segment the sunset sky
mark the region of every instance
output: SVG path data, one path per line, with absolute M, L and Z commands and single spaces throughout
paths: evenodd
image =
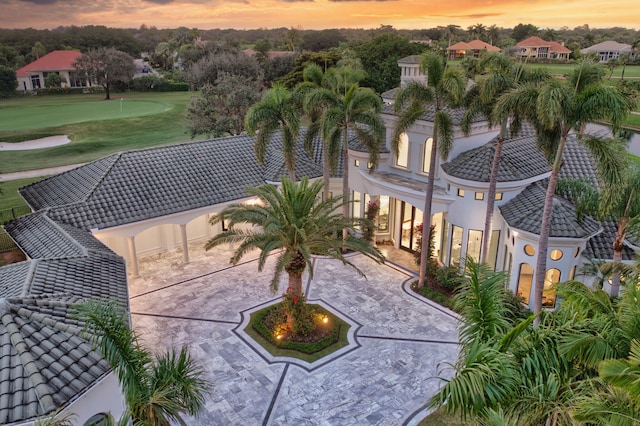
M 53 28 L 63 25 L 103 25 L 111 27 L 136 28 L 143 24 L 160 28 L 193 27 L 202 29 L 221 28 L 249 29 L 253 28 L 298 27 L 305 29 L 341 28 L 375 28 L 381 25 L 391 25 L 399 29 L 429 28 L 441 25 L 456 24 L 465 28 L 476 23 L 512 27 L 519 23 L 530 23 L 542 28 L 574 27 L 585 23 L 594 28 L 617 26 L 640 29 L 640 9 L 637 0 L 614 0 L 606 1 L 584 0 L 388 0 L 384 1 L 322 0 L 0 0 L 0 28 Z

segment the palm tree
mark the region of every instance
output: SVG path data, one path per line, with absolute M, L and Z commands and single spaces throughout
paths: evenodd
M 264 164 L 268 146 L 277 130 L 282 130 L 283 144 L 282 148 L 286 167 L 292 181 L 296 180 L 295 170 L 296 150 L 297 139 L 300 131 L 300 100 L 281 85 L 276 84 L 264 94 L 261 100 L 250 108 L 245 118 L 245 128 L 250 136 L 256 136 L 254 150 L 260 164 Z
M 240 243 L 230 262 L 236 264 L 249 251 L 256 248 L 261 250 L 258 266 L 259 271 L 263 270 L 268 256 L 275 251 L 279 251 L 270 289 L 277 291 L 281 274 L 284 270 L 288 275 L 288 293 L 298 297 L 303 296 L 302 285 L 302 274 L 309 267 L 309 275 L 313 278 L 312 254 L 324 255 L 341 260 L 344 264 L 353 266 L 361 275 L 365 274 L 341 254 L 341 249 L 343 245 L 349 249 L 361 253 L 377 262 L 383 262 L 384 258 L 378 249 L 365 240 L 348 235 L 346 239 L 336 238 L 337 233 L 345 228 L 353 231 L 363 220 L 355 220 L 335 212 L 344 202 L 341 197 L 332 197 L 318 202 L 317 198 L 322 188 L 322 180 L 310 183 L 308 177 L 304 177 L 297 184 L 284 176 L 281 190 L 271 184 L 248 189 L 247 193 L 260 199 L 261 203 L 254 205 L 234 204 L 227 207 L 211 219 L 212 224 L 224 221 L 229 223 L 229 230 L 221 233 L 209 240 L 205 246 L 207 250 L 222 244 L 231 243 Z M 239 229 L 233 226 L 240 223 L 253 225 L 255 228 L 248 230 Z
M 583 61 L 568 75 L 566 80 L 551 79 L 541 84 L 520 84 L 500 98 L 496 105 L 494 112 L 497 120 L 502 121 L 511 118 L 517 124 L 523 119 L 529 120 L 536 130 L 538 143 L 551 163 L 551 172 L 545 198 L 539 238 L 539 243 L 536 266 L 533 305 L 534 312 L 540 312 L 542 308 L 542 299 L 554 193 L 563 159 L 564 148 L 571 131 L 576 132 L 577 136 L 590 150 L 596 162 L 598 174 L 606 185 L 616 186 L 621 182 L 623 173 L 619 166 L 619 158 L 608 157 L 610 151 L 595 138 L 582 138 L 585 123 L 603 119 L 610 120 L 615 131 L 619 128 L 632 106 L 632 101 L 625 97 L 613 87 L 602 84 L 603 70 L 598 65 Z
M 514 88 L 518 82 L 540 82 L 550 78 L 550 74 L 546 71 L 539 69 L 527 71 L 522 64 L 516 65 L 512 58 L 501 54 L 491 53 L 484 56 L 478 64 L 478 69 L 489 72 L 487 76 L 479 81 L 472 89 L 467 92 L 466 99 L 467 108 L 461 124 L 462 129 L 465 134 L 470 134 L 471 125 L 476 117 L 483 116 L 488 119 L 490 127 L 495 124 L 491 111 L 497 100 L 501 95 Z M 501 128 L 494 147 L 494 153 L 489 180 L 484 230 L 482 235 L 481 258 L 482 264 L 487 262 L 489 246 L 492 230 L 492 222 L 495 203 L 497 180 L 503 144 L 508 135 L 507 120 L 503 120 L 500 124 Z
M 125 418 L 130 418 L 133 424 L 153 426 L 168 426 L 172 420 L 185 425 L 182 414 L 197 415 L 204 407 L 205 398 L 209 384 L 201 378 L 203 370 L 191 357 L 185 346 L 179 352 L 173 349 L 155 356 L 140 344 L 138 334 L 130 328 L 127 316 L 114 301 L 105 303 L 96 301 L 90 301 L 77 306 L 78 317 L 85 322 L 85 334 L 97 348 L 116 373 L 122 389 L 127 407 Z
M 453 121 L 446 107 L 455 106 L 461 102 L 464 94 L 466 83 L 465 79 L 459 71 L 446 68 L 446 59 L 433 52 L 429 52 L 420 57 L 420 69 L 427 77 L 427 84 L 415 81 L 409 83 L 399 91 L 395 99 L 394 110 L 399 116 L 393 135 L 391 143 L 393 152 L 398 155 L 401 135 L 407 131 L 415 122 L 419 120 L 430 110 L 435 111 L 429 171 L 423 216 L 425 223 L 430 224 L 432 198 L 434 193 L 436 158 L 438 152 L 443 159 L 448 157 L 453 141 Z M 418 286 L 422 287 L 426 274 L 428 247 L 429 238 L 423 238 L 421 250 L 420 271 Z
M 349 139 L 352 133 L 369 151 L 370 171 L 376 168 L 379 150 L 383 143 L 385 134 L 385 128 L 380 115 L 382 104 L 380 97 L 369 88 L 362 88 L 348 80 L 354 76 L 346 68 L 329 75 L 329 79 L 333 79 L 332 89 L 322 88 L 314 90 L 308 94 L 305 100 L 305 110 L 320 108 L 323 112 L 316 126 L 309 126 L 307 138 L 314 138 L 319 132 L 325 143 L 328 161 L 331 170 L 336 171 L 340 152 L 342 152 L 343 166 L 342 172 L 343 176 L 342 195 L 344 202 L 342 206 L 343 216 L 348 217 L 350 193 L 349 186 Z M 343 231 L 343 238 L 347 239 L 347 227 Z
M 579 216 L 584 212 L 595 215 L 601 220 L 611 220 L 617 222 L 617 230 L 612 243 L 613 255 L 613 262 L 618 263 L 622 262 L 622 256 L 625 245 L 625 239 L 630 230 L 630 225 L 640 219 L 640 196 L 636 193 L 640 187 L 640 167 L 632 163 L 625 168 L 627 172 L 623 185 L 616 187 L 603 186 L 601 191 L 594 183 L 585 181 L 581 179 L 562 179 L 558 182 L 557 193 L 567 195 L 576 205 Z M 618 297 L 620 282 L 620 270 L 612 268 L 610 296 Z M 619 151 L 613 154 L 624 157 L 625 146 L 619 142 Z M 604 191 L 615 191 L 615 194 L 609 194 Z M 615 141 L 609 144 L 615 148 Z

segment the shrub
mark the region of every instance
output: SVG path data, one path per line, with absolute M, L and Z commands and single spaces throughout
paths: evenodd
M 78 94 L 88 93 L 92 94 L 99 93 L 103 93 L 105 89 L 101 86 L 92 86 L 90 87 L 57 87 L 36 89 L 28 93 L 39 96 L 55 95 Z
M 445 288 L 449 290 L 454 290 L 460 283 L 463 277 L 458 267 L 452 265 L 439 268 L 436 274 L 436 278 L 441 287 Z
M 160 77 L 152 75 L 144 76 L 132 80 L 130 86 L 132 91 L 149 92 L 166 92 L 185 91 L 189 91 L 189 84 L 182 82 L 171 82 Z

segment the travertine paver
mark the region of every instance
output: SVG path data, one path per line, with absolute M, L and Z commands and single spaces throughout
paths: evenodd
M 190 425 L 414 425 L 429 398 L 442 383 L 437 378 L 446 362 L 455 360 L 458 350 L 455 318 L 435 309 L 404 290 L 402 286 L 409 276 L 390 267 L 376 264 L 361 255 L 349 259 L 367 274 L 368 279 L 362 278 L 353 270 L 334 260 L 321 258 L 314 261 L 315 277 L 311 283 L 305 276 L 309 298 L 322 300 L 347 314 L 363 326 L 355 333 L 359 348 L 310 372 L 292 364 L 266 362 L 232 331 L 240 322 L 240 312 L 279 296 L 270 293 L 271 263 L 259 274 L 255 259 L 229 269 L 228 260 L 233 250 L 226 248 L 205 252 L 195 244 L 191 249 L 191 264 L 179 265 L 180 252 L 141 262 L 141 278 L 130 279 L 131 306 L 135 328 L 140 331 L 146 344 L 157 350 L 187 344 L 195 358 L 201 362 L 212 388 L 202 417 L 187 420 Z

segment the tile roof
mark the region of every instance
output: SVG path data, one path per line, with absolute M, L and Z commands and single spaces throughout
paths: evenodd
M 255 159 L 253 138 L 244 135 L 115 154 L 64 173 L 59 174 L 19 189 L 20 194 L 34 210 L 46 209 L 52 219 L 84 229 L 103 229 L 245 198 L 245 188 L 263 184 L 267 181 L 279 181 L 281 175 L 287 174 L 280 148 L 282 141 L 277 133 L 274 140 L 270 143 L 265 166 L 260 166 Z M 303 151 L 301 134 L 297 154 L 296 168 L 298 176 L 320 177 L 323 168 Z
M 448 47 L 447 50 L 483 50 L 492 51 L 496 52 L 501 50 L 497 47 L 478 39 L 476 39 L 471 41 L 467 42 L 462 41 L 454 44 Z
M 452 119 L 455 126 L 459 126 L 462 121 L 465 111 L 463 108 L 443 108 L 444 111 L 448 112 Z M 435 108 L 431 105 L 427 107 L 427 112 L 419 119 L 428 122 L 434 122 L 435 112 Z M 388 115 L 395 116 L 399 115 L 394 112 L 394 105 L 383 105 L 382 114 L 386 114 Z M 486 121 L 484 118 L 478 117 L 472 122 L 479 122 Z
M 49 71 L 74 70 L 73 64 L 82 54 L 81 52 L 70 50 L 56 50 L 46 54 L 42 57 L 21 68 L 16 71 L 17 76 L 27 76 L 32 72 Z
M 542 212 L 548 179 L 532 183 L 521 193 L 500 208 L 503 217 L 510 226 L 535 234 L 539 234 L 542 217 Z M 571 202 L 559 196 L 554 196 L 551 230 L 551 237 L 588 238 L 601 230 L 600 223 L 587 216 L 583 221 L 578 221 L 575 208 Z M 563 156 L 564 161 L 560 174 L 560 178 L 570 177 L 575 178 L 586 178 L 595 182 L 594 163 L 585 146 L 574 138 L 569 136 Z
M 616 41 L 612 40 L 608 40 L 585 48 L 581 49 L 581 53 L 608 51 L 631 52 L 632 50 L 632 46 L 628 44 L 620 43 Z
M 411 55 L 406 57 L 405 57 L 398 60 L 398 64 L 419 64 L 420 62 L 420 55 Z
M 583 255 L 588 258 L 593 259 L 613 260 L 613 249 L 612 245 L 617 231 L 617 223 L 612 221 L 605 221 L 601 223 L 603 230 L 604 231 L 588 240 Z M 626 261 L 634 259 L 635 254 L 635 250 L 625 245 L 622 251 L 622 259 Z
M 510 227 L 538 235 L 541 227 L 543 208 L 547 185 L 547 179 L 532 184 L 514 198 L 499 208 L 503 217 Z M 600 231 L 600 223 L 589 217 L 585 217 L 580 223 L 577 219 L 577 215 L 573 204 L 559 196 L 554 196 L 552 214 L 550 237 L 555 238 L 569 238 L 586 239 Z
M 521 181 L 545 174 L 550 171 L 547 160 L 536 146 L 536 138 L 535 133 L 531 127 L 524 127 L 519 135 L 505 139 L 503 143 L 498 173 L 498 182 L 504 182 Z M 449 162 L 441 166 L 444 172 L 451 176 L 475 182 L 489 182 L 494 155 L 498 137 L 496 137 L 488 143 L 480 147 L 462 153 Z
M 61 408 L 109 372 L 109 367 L 92 349 L 92 345 L 79 335 L 82 326 L 71 314 L 71 305 L 87 299 L 115 299 L 124 310 L 128 307 L 128 289 L 124 260 L 105 246 L 87 231 L 55 222 L 41 212 L 22 217 L 6 224 L 5 230 L 32 260 L 0 267 L 0 424 L 19 422 L 53 412 Z
M 64 406 L 77 395 L 87 389 L 94 383 L 109 372 L 109 366 L 92 348 L 91 344 L 81 337 L 82 324 L 73 318 L 71 305 L 80 301 L 79 297 L 64 293 L 39 296 L 31 296 L 0 299 L 0 424 L 6 424 L 23 421 L 52 412 Z
M 571 53 L 571 50 L 567 48 L 561 44 L 557 42 L 551 41 L 546 41 L 536 36 L 532 36 L 516 44 L 517 47 L 549 47 L 551 51 L 559 53 Z

